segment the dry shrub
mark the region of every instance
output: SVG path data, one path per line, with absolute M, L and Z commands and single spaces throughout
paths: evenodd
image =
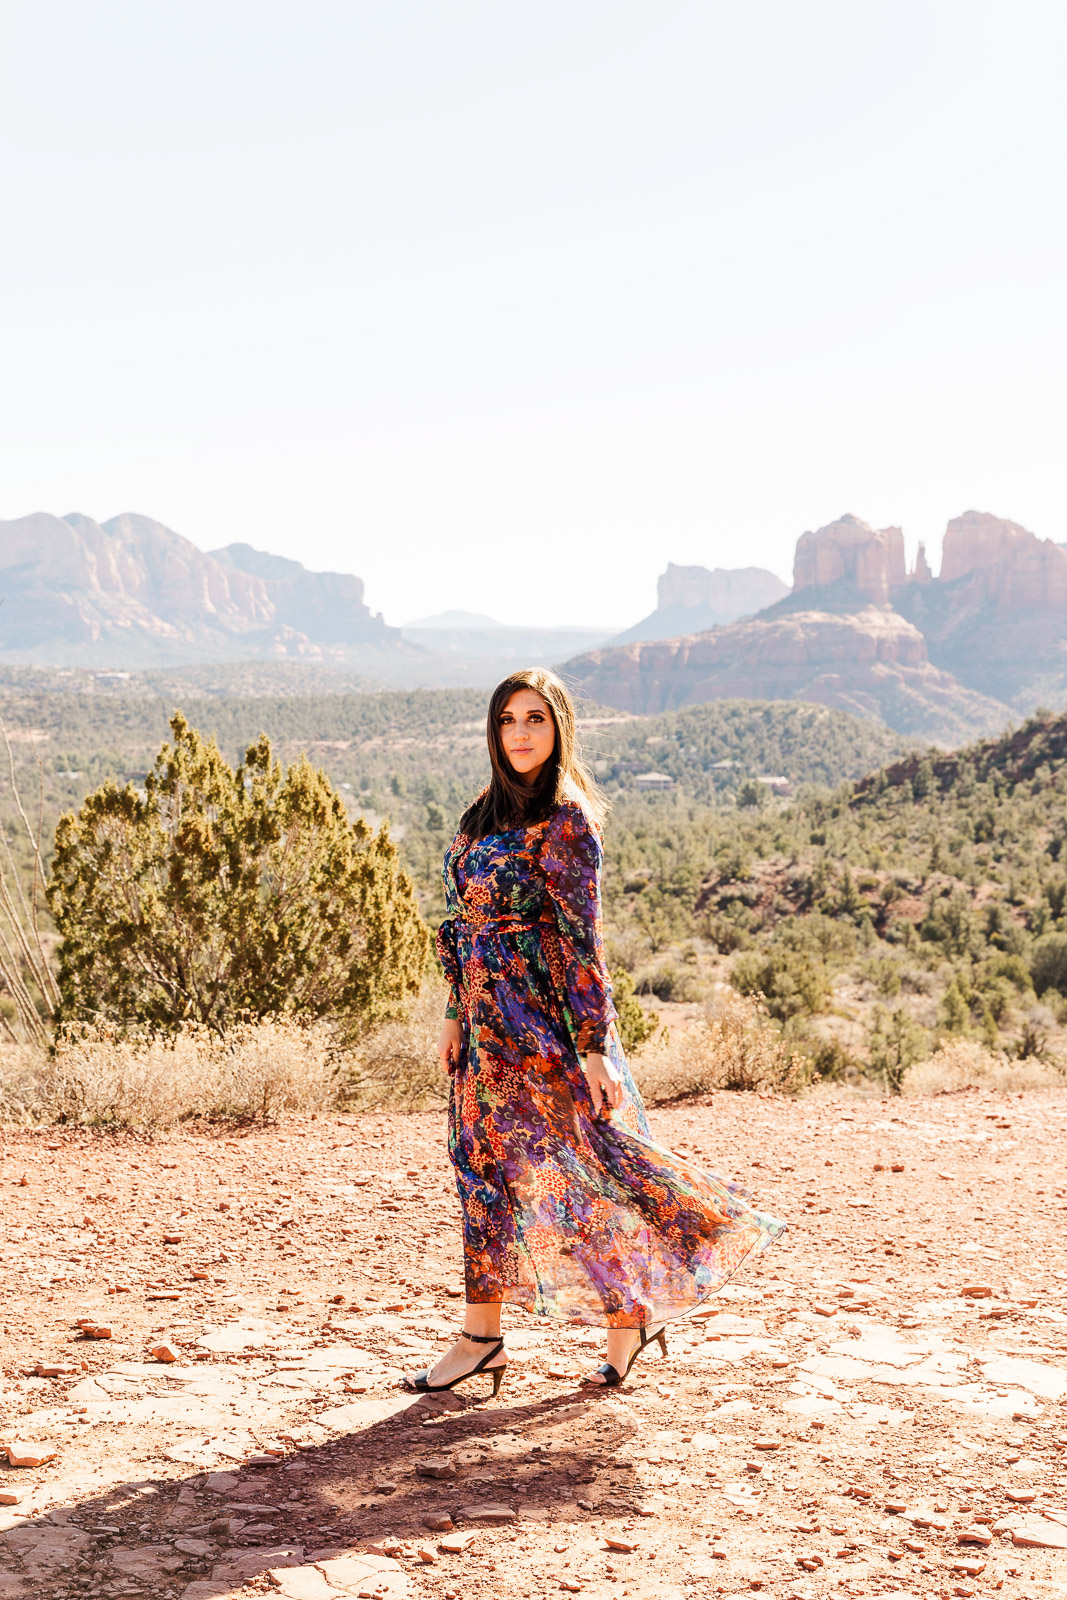
M 344 1062 L 343 1096 L 348 1104 L 361 1110 L 384 1106 L 406 1111 L 445 1103 L 449 1084 L 439 1065 L 437 1045 L 448 996 L 446 984 L 427 981 L 417 999 L 410 1002 L 404 1019 L 385 1023 L 367 1033 L 363 1041 L 351 1047 Z
M 969 1088 L 1013 1091 L 1064 1086 L 1064 1073 L 1056 1066 L 1033 1058 L 1013 1059 L 997 1055 L 975 1041 L 959 1038 L 946 1038 L 931 1056 L 911 1067 L 904 1081 L 903 1093 L 910 1095 L 928 1095 L 957 1092 Z
M 168 1126 L 192 1118 L 272 1119 L 284 1113 L 325 1109 L 337 1100 L 338 1064 L 328 1031 L 321 1025 L 303 1026 L 290 1019 L 267 1019 L 236 1026 L 221 1036 L 195 1024 L 167 1036 L 123 1038 L 107 1028 L 85 1028 L 60 1039 L 52 1055 L 22 1056 L 9 1073 L 5 1064 L 0 1106 L 9 1118 L 25 1121 L 56 1121 L 123 1126 Z
M 794 1092 L 805 1083 L 809 1069 L 806 1060 L 791 1051 L 757 999 L 726 990 L 707 1006 L 702 1019 L 672 1036 L 661 1034 L 631 1061 L 631 1067 L 643 1095 L 652 1102 L 673 1100 L 721 1089 L 787 1093 Z

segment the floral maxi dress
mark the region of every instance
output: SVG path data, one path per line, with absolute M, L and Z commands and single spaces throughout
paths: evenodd
M 785 1225 L 752 1209 L 728 1182 L 655 1144 L 621 1047 L 602 948 L 599 885 L 602 854 L 599 834 L 579 804 L 567 802 L 539 823 L 476 840 L 458 833 L 445 857 L 446 914 L 436 944 L 451 991 L 448 1014 L 462 1023 L 462 1046 L 450 1085 L 449 1146 L 463 1212 L 467 1301 L 509 1301 L 539 1314 L 603 1326 L 643 1326 L 683 1315 L 725 1282 L 748 1254 L 776 1238 Z M 623 1105 L 610 1115 L 595 1106 L 579 1058 L 598 1051 L 612 1059 L 623 1080 Z

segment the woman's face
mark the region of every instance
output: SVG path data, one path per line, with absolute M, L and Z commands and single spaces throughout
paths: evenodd
M 502 747 L 510 766 L 525 783 L 534 784 L 551 756 L 555 741 L 555 724 L 549 705 L 534 689 L 525 688 L 515 692 L 506 703 L 499 717 L 499 729 Z

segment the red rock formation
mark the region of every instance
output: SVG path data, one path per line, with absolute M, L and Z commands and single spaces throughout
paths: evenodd
M 631 644 L 593 652 L 566 663 L 568 677 L 586 697 L 629 712 L 648 713 L 725 698 L 806 700 L 883 719 L 892 727 L 934 738 L 955 739 L 1004 725 L 1008 709 L 968 690 L 929 663 L 922 633 L 892 610 L 870 606 L 857 613 L 796 612 L 768 618 L 750 618 L 713 631 L 667 641 Z
M 298 563 L 283 563 L 276 575 L 247 569 L 255 564 L 224 551 L 209 555 L 157 521 L 127 513 L 102 524 L 75 512 L 64 518 L 40 513 L 0 524 L 0 651 L 47 650 L 50 660 L 98 659 L 97 647 L 107 647 L 110 658 L 142 664 L 154 660 L 219 659 L 238 651 L 249 655 L 321 653 L 318 646 L 399 638 L 363 604 L 361 580 L 343 575 L 309 573 Z
M 875 605 L 889 605 L 891 589 L 906 580 L 903 534 L 898 526 L 875 530 L 852 514 L 846 514 L 835 522 L 801 536 L 796 547 L 794 566 L 794 592 L 812 587 L 823 587 L 843 581 Z
M 926 556 L 924 543 L 919 541 L 914 570 L 909 576 L 909 581 L 924 585 L 933 582 L 933 575 Z
M 967 587 L 969 601 L 983 600 L 1000 611 L 1024 614 L 1062 613 L 1067 605 L 1067 551 L 1050 540 L 1042 540 L 1018 524 L 973 510 L 949 521 L 944 540 L 940 581 L 946 583 L 969 577 L 973 580 Z

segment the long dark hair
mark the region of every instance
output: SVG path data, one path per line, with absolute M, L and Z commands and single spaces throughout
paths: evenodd
M 493 691 L 487 712 L 487 739 L 492 775 L 488 786 L 461 817 L 460 831 L 473 840 L 544 820 L 555 806 L 565 800 L 578 801 L 597 824 L 602 821 L 608 807 L 583 761 L 576 739 L 574 703 L 561 679 L 550 670 L 531 668 L 510 673 Z M 533 786 L 523 783 L 505 754 L 500 729 L 500 716 L 512 695 L 522 689 L 532 689 L 545 701 L 554 722 L 555 738 L 552 753 Z

